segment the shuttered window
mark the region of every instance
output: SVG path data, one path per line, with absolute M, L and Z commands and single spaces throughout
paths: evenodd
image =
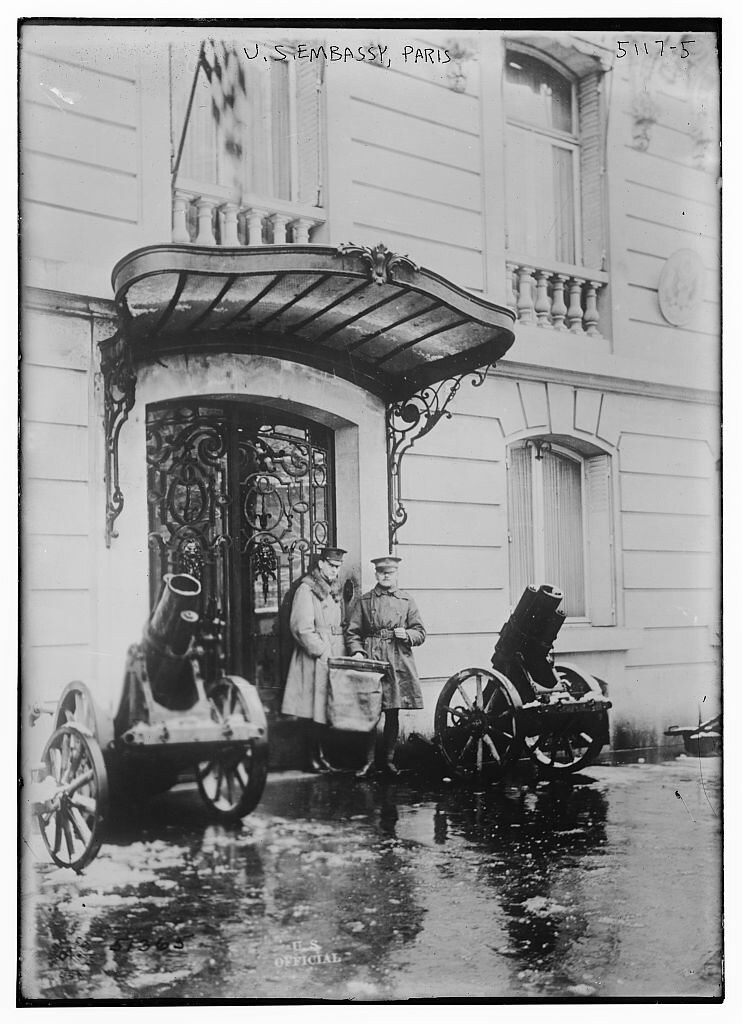
M 526 586 L 536 578 L 534 558 L 534 544 L 533 480 L 529 450 L 524 447 L 511 448 L 509 463 L 508 499 L 509 503 L 508 516 L 511 543 L 510 550 L 510 563 L 511 595 L 520 595 Z
M 508 519 L 511 604 L 515 604 L 526 585 L 548 583 L 560 588 L 565 595 L 562 607 L 570 618 L 588 618 L 593 624 L 608 625 L 614 622 L 614 588 L 609 456 L 602 454 L 585 458 L 541 437 L 512 446 L 508 454 Z

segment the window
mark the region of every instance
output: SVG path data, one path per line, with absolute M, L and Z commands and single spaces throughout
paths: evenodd
M 579 219 L 580 198 L 580 149 L 576 85 L 551 65 L 524 52 L 508 49 L 505 61 L 504 94 L 506 117 L 506 172 L 508 249 L 517 254 L 574 265 L 582 260 Z
M 510 558 L 510 595 L 513 606 L 528 583 L 549 583 L 564 591 L 563 609 L 569 618 L 588 619 L 594 624 L 606 625 L 614 623 L 613 547 L 612 543 L 609 457 L 603 453 L 586 457 L 547 437 L 529 439 L 512 446 L 508 454 L 508 522 Z
M 241 115 L 244 122 L 243 152 L 240 183 L 244 194 L 312 206 L 320 206 L 320 73 L 318 64 L 279 58 L 277 51 L 269 51 L 268 59 L 250 60 L 243 56 L 240 63 L 245 79 L 246 100 Z M 211 90 L 205 74 L 202 70 L 198 77 L 179 170 L 179 182 L 201 183 L 230 188 L 234 182 L 234 169 L 227 158 L 211 108 Z M 197 48 L 173 45 L 171 50 L 172 116 L 173 149 L 176 153 L 183 130 L 198 54 Z M 248 51 L 253 52 L 256 44 L 248 43 Z M 242 55 L 245 47 L 235 47 L 236 52 Z

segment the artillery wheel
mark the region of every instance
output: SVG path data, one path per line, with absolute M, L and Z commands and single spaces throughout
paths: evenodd
M 86 734 L 95 738 L 104 754 L 113 739 L 113 722 L 111 717 L 95 700 L 89 687 L 81 681 L 73 681 L 66 685 L 59 700 L 53 721 L 53 728 L 57 729 L 66 724 L 77 724 Z
M 499 779 L 520 748 L 516 714 L 521 702 L 517 692 L 506 676 L 494 671 L 470 667 L 454 675 L 445 684 L 438 699 L 435 712 L 435 733 L 439 748 L 446 762 L 457 776 L 464 778 L 481 778 L 488 782 Z
M 54 728 L 57 729 L 66 724 L 75 724 L 81 727 L 93 736 L 97 736 L 96 725 L 96 717 L 92 699 L 87 687 L 82 682 L 75 682 L 67 685 L 60 699 L 54 721 Z
M 543 774 L 555 776 L 574 773 L 595 762 L 604 744 L 601 735 L 604 731 L 601 712 L 590 714 L 591 721 L 574 722 L 571 718 L 566 718 L 563 725 L 543 732 L 539 735 L 525 737 L 524 744 L 530 756 Z M 566 686 L 571 696 L 578 699 L 595 690 L 586 677 L 571 667 L 556 665 L 556 670 L 561 680 Z
M 43 840 L 54 862 L 61 867 L 69 867 L 79 872 L 93 860 L 101 846 L 109 805 L 107 773 L 100 748 L 95 738 L 88 736 L 77 724 L 72 723 L 61 726 L 53 733 L 46 745 L 42 757 L 49 778 L 56 788 L 50 791 L 44 806 L 36 812 Z
M 196 767 L 196 776 L 199 792 L 204 802 L 214 816 L 224 821 L 236 821 L 250 813 L 257 806 L 266 782 L 268 749 L 265 737 L 234 749 L 220 752 L 208 760 L 200 761 Z M 255 721 L 247 699 L 240 688 L 233 680 L 225 677 L 214 684 L 207 693 L 218 721 L 226 722 L 234 718 L 243 722 Z

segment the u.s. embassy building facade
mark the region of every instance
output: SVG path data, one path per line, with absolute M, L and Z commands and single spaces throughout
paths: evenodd
M 287 645 L 282 600 L 315 551 L 327 543 L 347 549 L 342 581 L 346 610 L 374 580 L 370 558 L 392 551 L 402 558 L 400 584 L 415 596 L 429 633 L 416 655 L 427 708 L 403 714 L 403 734 L 432 737 L 432 709 L 444 680 L 467 665 L 487 666 L 499 630 L 527 582 L 550 582 L 564 589 L 567 618 L 556 651 L 607 682 L 614 748 L 655 746 L 669 724 L 710 716 L 719 706 L 719 285 L 717 69 L 713 35 L 679 36 L 661 58 L 607 32 L 321 30 L 222 29 L 211 43 L 199 28 L 25 25 L 21 53 L 24 704 L 55 699 L 69 680 L 81 680 L 111 706 L 120 693 L 126 648 L 139 638 L 164 571 L 190 571 L 225 615 L 227 668 L 255 682 L 277 732 L 274 766 L 297 764 L 300 752 L 279 724 Z M 228 52 L 239 93 L 228 119 L 206 71 Z M 354 50 L 354 59 L 331 59 L 330 45 Z

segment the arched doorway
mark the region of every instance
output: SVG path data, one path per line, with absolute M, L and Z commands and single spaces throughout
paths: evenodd
M 253 404 L 206 398 L 150 404 L 146 417 L 151 598 L 156 599 L 163 573 L 186 570 L 202 581 L 205 615 L 219 609 L 226 623 L 227 670 L 244 676 L 257 685 L 263 702 L 270 713 L 279 710 L 290 643 L 285 612 L 295 582 L 307 571 L 313 555 L 324 545 L 335 543 L 335 508 L 333 431 L 299 416 Z

